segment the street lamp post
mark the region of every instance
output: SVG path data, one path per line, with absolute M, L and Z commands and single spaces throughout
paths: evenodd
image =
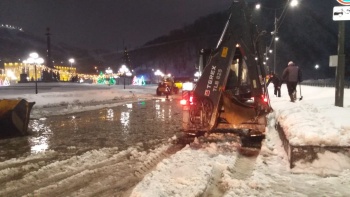
M 69 61 L 71 65 L 71 69 L 72 67 L 72 65 L 75 61 L 75 59 L 71 58 L 70 57 Z
M 44 61 L 44 59 L 40 57 L 39 57 L 38 53 L 33 52 L 35 53 L 30 53 L 29 57 L 28 59 L 23 61 L 24 63 L 33 64 L 34 64 L 35 84 L 35 93 L 38 94 L 38 89 L 37 80 L 38 82 L 37 75 L 37 64 L 42 64 Z
M 161 71 L 157 69 L 154 74 L 157 76 L 158 76 L 158 82 L 159 84 L 159 80 L 160 76 L 164 76 L 164 75 Z
M 275 15 L 274 30 L 274 37 L 273 35 L 274 41 L 274 73 L 276 73 L 276 61 L 277 47 L 277 43 L 278 39 L 277 34 L 278 33 L 277 30 L 278 32 L 277 28 L 277 24 L 276 9 L 275 11 Z
M 70 62 L 70 71 L 71 79 L 74 83 L 74 78 L 72 69 L 72 65 L 75 61 L 75 59 L 74 58 L 70 58 L 68 61 Z
M 37 73 L 36 64 L 34 64 L 35 74 L 35 79 L 36 77 L 35 82 L 35 93 L 38 94 L 37 81 Z
M 131 76 L 132 74 L 128 68 L 127 69 L 126 65 L 122 65 L 119 70 L 118 72 L 120 76 L 123 76 L 124 80 L 124 90 L 125 88 L 125 80 L 126 76 Z
M 273 72 L 276 73 L 276 65 L 277 47 L 277 42 L 279 39 L 277 35 L 278 33 L 278 27 L 279 29 L 278 23 L 281 18 L 285 15 L 286 11 L 289 6 L 294 7 L 298 5 L 298 0 L 287 0 L 287 5 L 286 3 L 281 14 L 278 18 L 277 15 L 277 10 L 282 8 L 269 8 L 267 9 L 272 9 L 275 11 L 274 26 L 274 31 L 270 33 L 273 35 L 273 38 L 269 47 L 270 48 L 273 41 L 274 46 L 273 53 L 274 65 L 273 63 L 274 69 L 273 67 Z M 255 8 L 257 9 L 261 9 L 262 5 L 258 4 L 257 4 Z M 266 54 L 267 56 L 267 53 Z
M 316 79 L 320 78 L 318 77 L 318 73 L 319 65 L 317 64 L 315 65 L 316 73 Z

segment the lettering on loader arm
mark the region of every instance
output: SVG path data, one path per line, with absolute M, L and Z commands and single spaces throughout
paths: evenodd
M 218 91 L 219 84 L 222 73 L 222 69 L 218 69 L 218 71 L 215 78 L 214 84 L 213 91 Z
M 216 69 L 216 66 L 213 65 L 210 72 L 209 79 L 207 83 L 207 88 L 205 89 L 211 89 L 212 87 L 214 77 Z
M 217 68 L 217 66 L 212 65 L 208 81 L 206 87 L 206 89 L 204 94 L 205 96 L 209 96 L 211 91 L 215 92 L 219 90 L 219 85 L 220 81 L 223 71 L 222 69 L 218 69 Z M 217 70 L 216 72 L 216 68 Z

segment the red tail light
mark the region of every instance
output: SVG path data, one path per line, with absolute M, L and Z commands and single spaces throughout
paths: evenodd
M 268 102 L 268 99 L 264 96 L 266 95 L 261 95 L 263 101 L 266 103 Z
M 193 102 L 193 96 L 191 96 L 190 95 L 189 100 L 184 99 L 180 100 L 180 104 L 183 105 L 192 104 Z

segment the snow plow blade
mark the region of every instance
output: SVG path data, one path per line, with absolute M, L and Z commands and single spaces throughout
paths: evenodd
M 27 134 L 28 126 L 30 115 L 31 110 L 35 102 L 27 102 L 27 101 L 23 99 L 19 100 L 4 99 L 0 100 L 0 126 L 1 124 L 0 133 L 0 138 L 23 136 Z
M 279 136 L 283 144 L 283 146 L 287 154 L 290 165 L 289 167 L 291 168 L 295 167 L 296 163 L 296 162 L 300 161 L 310 163 L 314 162 L 313 161 L 318 159 L 318 153 L 324 153 L 327 151 L 335 153 L 341 153 L 350 157 L 350 146 L 328 146 L 306 145 L 294 145 L 290 144 L 281 125 L 278 123 L 276 123 L 276 128 L 279 134 Z

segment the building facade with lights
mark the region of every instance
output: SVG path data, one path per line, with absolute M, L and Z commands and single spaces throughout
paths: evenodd
M 35 66 L 31 64 L 20 63 L 16 62 L 11 62 L 9 63 L 4 63 L 4 68 L 1 73 L 0 79 L 3 83 L 6 80 L 14 82 L 25 82 L 38 80 L 39 81 L 71 81 L 72 78 L 77 75 L 76 68 L 69 66 L 59 66 L 61 65 L 54 66 L 54 69 L 46 67 L 45 65 L 36 65 L 36 75 L 35 72 Z

